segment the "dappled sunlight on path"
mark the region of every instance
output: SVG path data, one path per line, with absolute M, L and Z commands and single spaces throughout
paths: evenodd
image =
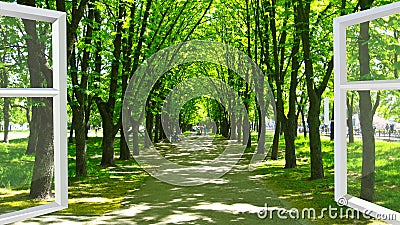
M 195 186 L 177 186 L 162 182 L 152 177 L 148 178 L 138 191 L 134 192 L 132 196 L 127 196 L 123 199 L 122 208 L 99 217 L 71 217 L 50 215 L 32 219 L 30 223 L 23 224 L 41 224 L 52 223 L 48 220 L 60 222 L 64 221 L 68 224 L 173 224 L 307 224 L 305 220 L 280 220 L 274 211 L 274 219 L 267 218 L 261 219 L 257 216 L 260 211 L 264 209 L 265 204 L 268 204 L 268 210 L 274 210 L 281 208 L 291 209 L 291 206 L 285 203 L 270 190 L 265 180 L 248 171 L 248 160 L 242 157 L 237 165 L 222 177 L 203 185 Z M 207 160 L 212 160 L 220 154 L 225 141 L 219 140 L 213 141 L 211 137 L 192 136 L 185 139 L 181 143 L 163 144 L 158 147 L 169 160 L 188 165 L 200 165 Z

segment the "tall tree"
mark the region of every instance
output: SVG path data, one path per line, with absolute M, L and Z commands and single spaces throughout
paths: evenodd
M 307 1 L 299 0 L 298 3 L 297 11 L 300 23 L 299 26 L 301 35 L 303 54 L 306 79 L 307 92 L 309 97 L 308 123 L 310 132 L 309 134 L 310 142 L 311 170 L 311 179 L 324 179 L 324 171 L 322 159 L 322 155 L 320 133 L 320 117 L 321 97 L 326 88 L 333 70 L 333 57 L 328 55 L 323 58 L 323 65 L 324 71 L 322 76 L 317 78 L 323 80 L 317 85 L 315 81 L 316 77 L 314 69 L 315 65 L 311 45 L 311 31 L 310 29 L 311 1 Z M 329 4 L 324 11 L 325 13 L 333 5 Z M 317 24 L 322 21 L 320 19 Z
M 116 7 L 116 12 L 118 16 L 115 22 L 114 20 L 116 29 L 115 31 L 115 37 L 112 43 L 114 48 L 112 52 L 113 57 L 112 58 L 111 68 L 109 74 L 109 86 L 108 95 L 105 101 L 101 96 L 97 95 L 94 98 L 102 118 L 103 129 L 102 150 L 102 155 L 101 166 L 110 166 L 114 165 L 114 140 L 115 136 L 120 128 L 121 124 L 120 119 L 115 125 L 115 117 L 117 104 L 118 84 L 120 67 L 122 44 L 122 30 L 123 20 L 125 12 L 124 12 L 122 3 L 119 1 Z M 98 8 L 96 14 L 99 14 Z
M 246 12 L 246 25 L 247 45 L 247 54 L 250 58 L 251 56 L 251 21 L 252 23 L 250 16 L 250 5 L 249 0 L 245 0 L 246 4 L 245 6 Z M 243 130 L 243 137 L 244 135 L 243 141 L 247 140 L 247 143 L 242 143 L 245 144 L 247 148 L 251 148 L 251 134 L 249 121 L 244 116 L 242 124 Z M 249 81 L 250 83 L 249 77 L 249 73 L 252 71 L 246 71 L 245 78 L 245 88 L 243 96 L 244 100 L 244 105 L 248 115 L 250 110 L 249 107 L 250 98 L 249 87 Z
M 124 97 L 127 87 L 128 81 L 130 77 L 132 64 L 132 59 L 131 57 L 133 49 L 132 46 L 135 33 L 135 26 L 133 25 L 135 18 L 136 4 L 132 4 L 129 8 L 129 14 L 130 22 L 129 26 L 125 30 L 125 36 L 123 40 L 123 48 L 122 52 L 123 56 L 122 69 L 122 94 L 121 98 L 125 98 Z M 123 128 L 121 125 L 120 132 L 120 160 L 126 160 L 130 159 L 130 153 Z M 120 120 L 122 120 L 122 111 L 121 109 Z M 140 37 L 139 40 L 140 42 Z
M 133 52 L 132 61 L 132 67 L 129 67 L 130 70 L 125 72 L 128 73 L 124 75 L 123 86 L 123 93 L 125 93 L 127 87 L 128 77 L 131 78 L 138 67 L 139 66 L 140 58 L 142 54 L 142 49 L 145 39 L 144 35 L 147 27 L 149 15 L 151 10 L 152 0 L 147 0 L 145 10 L 143 14 L 143 19 L 142 17 L 140 25 L 139 35 L 136 47 Z M 139 137 L 138 139 L 139 131 L 139 121 L 133 120 L 133 130 L 132 128 L 133 134 L 133 155 L 139 155 Z M 126 152 L 127 148 L 126 144 L 124 144 L 123 148 Z M 135 23 L 130 24 L 132 32 L 132 30 Z M 131 8 L 131 9 L 131 14 L 135 13 L 132 10 L 135 10 L 135 8 Z M 130 33 L 131 36 L 134 33 Z M 130 41 L 128 38 L 128 44 Z M 151 131 L 149 135 L 151 136 Z M 122 117 L 119 119 L 122 120 Z M 125 143 L 125 141 L 122 142 Z M 122 132 L 122 127 L 121 130 Z
M 30 193 L 30 198 L 41 199 L 46 199 L 52 197 L 52 185 L 54 165 L 54 146 L 53 117 L 52 98 L 37 98 L 41 105 L 37 107 L 37 112 L 40 122 L 39 126 L 37 127 L 38 139 L 35 155 L 35 159 L 31 184 Z M 31 85 L 33 81 L 39 86 L 31 86 L 34 87 L 52 87 L 53 80 L 52 75 L 52 71 L 48 66 L 46 58 L 44 46 L 40 44 L 37 31 L 36 21 L 28 20 L 23 20 L 25 31 L 28 35 L 26 39 L 28 54 L 28 65 L 30 73 Z M 17 3 L 35 7 L 35 0 L 22 0 Z
M 359 97 L 360 123 L 362 135 L 362 166 L 361 189 L 360 198 L 370 201 L 374 201 L 375 167 L 375 143 L 374 132 L 372 124 L 375 107 L 372 106 L 371 96 L 370 91 L 358 91 Z M 358 44 L 359 51 L 360 73 L 360 79 L 368 78 L 370 75 L 370 58 L 368 40 L 369 42 L 369 22 L 360 23 L 360 32 Z M 363 10 L 369 9 L 374 0 L 359 0 L 360 9 Z
M 283 127 L 284 131 L 285 143 L 285 168 L 292 168 L 296 167 L 295 143 L 295 139 L 297 135 L 297 120 L 298 118 L 296 112 L 296 102 L 297 96 L 296 92 L 298 83 L 298 78 L 297 78 L 300 66 L 300 61 L 298 55 L 300 47 L 300 38 L 298 30 L 298 15 L 294 12 L 294 21 L 293 42 L 293 46 L 291 52 L 291 66 L 290 79 L 288 108 L 288 113 L 289 114 L 285 115 L 283 110 L 278 113 L 282 113 L 284 126 Z M 294 11 L 296 11 L 296 5 L 294 5 Z
M 78 71 L 77 58 L 77 48 L 76 44 L 78 36 L 79 25 L 84 15 L 86 7 L 89 1 L 87 0 L 79 0 L 81 1 L 73 0 L 71 8 L 66 8 L 65 4 L 65 0 L 56 0 L 56 8 L 60 11 L 69 11 L 70 18 L 67 23 L 67 60 L 72 83 L 72 93 L 67 95 L 68 102 L 72 110 L 72 117 L 71 135 L 74 129 L 75 130 L 76 148 L 76 165 L 75 170 L 77 176 L 84 176 L 87 174 L 86 161 L 86 130 L 87 126 L 88 110 L 91 104 L 88 104 L 87 96 L 89 57 L 89 47 L 91 43 L 93 22 L 93 5 L 90 6 L 88 11 L 86 9 L 88 22 L 86 26 L 86 31 L 84 34 L 84 46 L 83 55 L 81 58 L 81 68 L 80 72 Z M 79 83 L 79 74 L 81 74 L 81 78 Z
M 269 11 L 270 17 L 270 29 L 272 41 L 272 55 L 271 64 L 267 64 L 268 70 L 271 71 L 272 78 L 270 78 L 270 81 L 275 80 L 276 102 L 276 108 L 277 114 L 275 124 L 275 130 L 273 142 L 272 146 L 271 159 L 276 160 L 278 157 L 278 152 L 280 135 L 282 130 L 284 106 L 283 101 L 283 90 L 282 88 L 284 80 L 284 76 L 286 72 L 284 68 L 284 57 L 285 45 L 287 34 L 286 29 L 282 29 L 280 36 L 278 33 L 276 23 L 277 23 L 278 15 L 276 14 L 277 4 L 276 0 L 272 0 L 270 6 L 267 5 Z M 289 14 L 285 14 L 285 18 L 282 23 L 284 27 L 286 27 Z
M 4 99 L 3 104 L 3 113 L 4 125 L 3 123 L 4 131 L 4 137 L 3 139 L 4 143 L 9 143 L 9 135 L 10 111 L 10 99 L 8 98 L 2 98 Z M 7 52 L 4 52 L 2 58 L 2 70 L 0 80 L 0 84 L 1 88 L 7 88 L 9 84 L 9 81 L 6 68 L 5 68 L 7 56 Z M 3 32 L 2 33 L 3 39 L 3 43 L 8 43 L 7 39 L 8 39 L 7 35 Z
M 88 86 L 89 73 L 88 69 L 90 52 L 89 47 L 91 45 L 92 37 L 94 14 L 93 4 L 90 4 L 88 12 L 86 30 L 84 37 L 84 46 L 80 70 L 78 70 L 77 59 L 77 54 L 75 49 L 72 51 L 69 64 L 71 70 L 70 72 L 72 83 L 72 96 L 68 95 L 69 102 L 72 109 L 72 114 L 73 118 L 72 122 L 72 126 L 75 131 L 76 147 L 76 166 L 75 170 L 77 176 L 84 176 L 87 174 L 86 161 L 86 131 L 87 123 L 85 114 L 89 113 L 87 109 L 91 107 L 88 99 L 88 95 L 86 91 Z M 81 78 L 79 83 L 78 77 L 81 73 Z

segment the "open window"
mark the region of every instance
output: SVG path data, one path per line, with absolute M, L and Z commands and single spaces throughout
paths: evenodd
M 385 118 L 380 114 L 382 111 L 395 110 L 400 100 L 397 96 L 400 92 L 400 80 L 398 75 L 400 68 L 400 43 L 400 26 L 397 31 L 398 22 L 400 18 L 400 2 L 387 5 L 339 17 L 334 19 L 334 56 L 335 84 L 335 141 L 334 145 L 335 157 L 335 200 L 340 205 L 346 205 L 368 215 L 393 224 L 400 224 L 400 216 L 397 202 L 400 196 L 400 188 L 398 176 L 400 167 L 400 160 L 398 156 L 400 149 L 400 139 L 396 127 L 398 116 L 394 118 Z M 350 137 L 354 137 L 355 144 L 349 143 Z
M 31 109 L 36 108 L 46 109 L 38 112 L 46 126 L 41 126 L 36 129 L 46 134 L 47 140 L 41 140 L 39 135 L 37 141 L 37 149 L 46 148 L 47 152 L 37 150 L 34 154 L 25 154 L 27 141 L 32 132 L 21 132 L 17 138 L 27 138 L 20 143 L 11 141 L 3 155 L 0 159 L 0 197 L 5 201 L 9 201 L 8 208 L 0 207 L 0 224 L 6 224 L 57 211 L 67 207 L 68 197 L 67 126 L 67 115 L 66 78 L 67 74 L 66 53 L 66 14 L 62 12 L 37 8 L 10 3 L 0 2 L 0 84 L 0 97 L 2 104 L 6 103 L 14 110 L 6 115 L 16 119 L 27 116 L 27 121 L 9 125 L 13 129 L 18 129 L 12 126 L 18 126 L 22 130 L 30 130 L 32 124 L 28 123 L 33 115 Z M 22 200 L 31 201 L 28 196 L 32 194 L 31 186 L 33 181 L 50 183 L 48 192 L 53 199 L 47 199 L 34 206 L 30 204 L 24 204 Z M 40 171 L 35 166 L 41 163 L 49 166 L 46 182 Z M 20 202 L 15 202 L 15 195 L 18 191 L 24 197 L 18 198 Z M 31 28 L 39 37 L 32 37 L 27 30 Z M 31 45 L 27 44 L 26 38 L 35 42 Z M 34 46 L 39 46 L 44 50 L 39 52 Z M 13 189 L 12 194 L 7 194 L 7 189 Z M 28 55 L 35 52 L 39 54 L 33 57 Z M 31 189 L 31 193 L 26 193 L 26 189 Z

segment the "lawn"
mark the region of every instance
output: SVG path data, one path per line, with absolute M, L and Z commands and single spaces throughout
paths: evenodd
M 74 145 L 69 145 L 69 208 L 56 213 L 67 215 L 100 215 L 121 208 L 124 197 L 129 196 L 138 189 L 148 176 L 137 164 L 134 160 L 124 161 L 118 160 L 118 149 L 116 149 L 116 167 L 104 168 L 99 166 L 101 158 L 101 137 L 90 137 L 88 141 L 88 177 L 75 177 L 75 154 Z M 297 168 L 284 170 L 284 146 L 283 137 L 280 143 L 279 159 L 275 161 L 269 160 L 253 172 L 263 179 L 264 184 L 283 200 L 299 210 L 312 207 L 318 212 L 323 208 L 331 206 L 338 207 L 333 199 L 334 189 L 334 163 L 333 143 L 326 137 L 322 138 L 323 159 L 325 172 L 325 180 L 309 180 L 310 172 L 309 147 L 308 139 L 299 136 L 296 141 Z M 27 139 L 14 139 L 8 144 L 0 143 L 0 161 L 2 165 L 0 169 L 0 214 L 26 208 L 45 203 L 28 199 L 31 173 L 33 167 L 34 157 L 25 154 Z M 400 143 L 376 140 L 376 203 L 398 211 L 400 207 L 398 199 L 400 183 L 398 175 L 400 153 Z M 348 144 L 348 192 L 355 196 L 359 196 L 361 165 L 361 142 L 356 140 L 354 144 Z M 376 220 L 359 219 L 351 220 L 342 218 L 332 219 L 325 213 L 325 217 L 312 220 L 313 224 L 384 224 Z M 253 148 L 246 151 L 251 152 L 255 151 L 256 137 L 252 136 Z M 174 151 L 172 147 L 166 156 L 174 160 Z M 119 146 L 117 139 L 115 146 Z M 250 157 L 250 153 L 245 155 Z
M 291 169 L 284 169 L 284 143 L 282 138 L 280 145 L 280 157 L 277 161 L 268 160 L 254 172 L 262 176 L 269 188 L 270 188 L 285 201 L 290 202 L 291 206 L 300 209 L 314 207 L 317 213 L 321 211 L 323 207 L 328 208 L 330 204 L 333 207 L 339 208 L 334 200 L 334 161 L 333 142 L 324 136 L 322 139 L 323 160 L 325 172 L 325 179 L 321 180 L 310 180 L 310 169 L 309 146 L 308 138 L 298 137 L 296 141 L 297 168 Z M 396 201 L 399 197 L 400 180 L 397 172 L 399 167 L 399 161 L 400 143 L 396 143 L 377 140 L 376 143 L 376 163 L 377 167 L 376 174 L 376 203 L 395 210 L 400 208 L 400 202 Z M 361 143 L 357 142 L 348 146 L 348 168 L 349 180 L 348 192 L 355 196 L 359 196 L 361 166 Z M 387 224 L 376 220 L 367 220 L 360 216 L 360 219 L 351 220 L 343 218 L 331 219 L 326 212 L 324 218 L 318 218 L 311 221 L 315 224 Z
M 129 195 L 136 190 L 144 181 L 147 176 L 140 168 L 134 160 L 124 161 L 118 160 L 119 155 L 116 155 L 116 167 L 104 168 L 99 166 L 101 159 L 101 137 L 90 137 L 88 141 L 87 153 L 88 159 L 87 163 L 88 169 L 88 177 L 75 177 L 75 150 L 74 145 L 69 145 L 68 153 L 69 163 L 69 208 L 56 213 L 62 214 L 85 215 L 100 215 L 117 209 L 121 207 L 121 203 L 124 197 Z M 24 209 L 49 202 L 30 200 L 28 197 L 34 159 L 35 156 L 25 155 L 27 143 L 27 139 L 14 139 L 8 144 L 0 143 L 0 160 L 1 164 L 0 171 L 0 214 L 7 212 Z M 116 141 L 115 146 L 119 146 L 118 141 Z M 116 149 L 117 154 L 119 149 Z
M 8 144 L 0 143 L 0 160 L 1 164 L 0 171 L 0 214 L 18 210 L 46 203 L 45 201 L 36 201 L 28 199 L 30 183 L 33 167 L 34 157 L 30 155 L 25 155 L 27 143 L 27 139 L 14 139 Z
M 399 212 L 400 210 L 400 203 L 398 200 L 400 197 L 400 178 L 399 174 L 400 166 L 400 142 L 398 141 L 376 140 L 375 149 L 375 167 L 375 203 Z M 355 196 L 359 196 L 361 187 L 362 149 L 362 141 L 356 139 L 355 143 L 348 144 L 348 193 Z

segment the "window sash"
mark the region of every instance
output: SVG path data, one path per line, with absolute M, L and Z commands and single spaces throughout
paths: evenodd
M 0 224 L 10 223 L 57 211 L 67 208 L 68 204 L 68 172 L 67 149 L 67 78 L 66 39 L 66 13 L 52 10 L 43 9 L 21 5 L 13 3 L 0 2 L 0 15 L 52 23 L 52 51 L 53 73 L 53 88 L 0 88 L 0 97 L 53 97 L 53 103 L 54 142 L 54 174 L 55 196 L 55 201 L 51 203 L 0 215 Z

